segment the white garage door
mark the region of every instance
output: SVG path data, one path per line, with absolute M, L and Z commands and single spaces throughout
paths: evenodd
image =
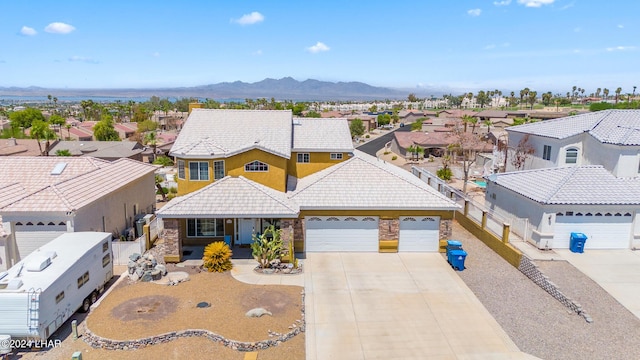
M 400 217 L 400 223 L 398 251 L 403 252 L 437 252 L 439 249 L 439 231 L 440 217 L 423 217 L 415 216 L 413 217 Z
M 333 216 L 331 217 L 305 217 L 305 248 L 307 252 L 377 252 L 379 248 L 378 229 L 378 217 L 355 217 Z
M 16 231 L 15 235 L 18 251 L 19 258 L 16 261 L 23 259 L 37 249 L 54 239 L 65 233 L 65 231 Z
M 576 232 L 584 233 L 587 237 L 585 245 L 585 249 L 626 249 L 630 247 L 630 240 L 632 225 L 632 216 L 628 213 L 596 213 L 588 213 L 581 215 L 565 216 L 556 216 L 556 222 L 554 232 L 553 248 L 569 248 L 570 244 L 570 232 Z

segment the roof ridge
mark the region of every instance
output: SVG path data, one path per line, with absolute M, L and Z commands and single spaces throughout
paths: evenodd
M 307 176 L 315 176 L 316 178 L 312 182 L 308 184 L 303 188 L 299 190 L 296 189 L 289 198 L 295 197 L 297 194 L 301 193 L 312 186 L 316 184 L 325 178 L 339 169 L 343 167 L 347 164 L 353 161 L 357 158 L 355 156 L 345 161 L 339 163 L 315 173 Z M 303 179 L 305 178 L 300 178 Z
M 278 190 L 276 190 L 268 187 L 246 178 L 243 176 L 239 176 L 238 178 L 242 179 L 244 182 L 251 186 L 260 191 L 275 201 L 279 203 L 289 209 L 293 211 L 299 211 L 299 209 L 296 209 L 292 208 L 287 204 L 282 201 L 271 194 L 271 191 L 265 191 L 265 189 L 273 190 L 274 192 Z M 291 200 L 286 195 L 286 193 L 282 193 L 285 198 L 289 200 Z
M 562 180 L 557 183 L 555 187 L 550 191 L 549 195 L 545 200 L 548 204 L 552 198 L 558 193 L 569 180 L 580 168 L 581 167 L 570 167 L 569 173 L 565 175 Z M 562 168 L 555 168 L 558 169 L 564 169 Z
M 168 209 L 189 199 L 203 192 L 207 189 L 219 184 L 226 182 L 232 176 L 228 175 L 221 179 L 215 180 L 211 183 L 199 189 L 173 199 L 161 209 L 167 208 Z M 172 200 L 175 204 L 170 204 Z

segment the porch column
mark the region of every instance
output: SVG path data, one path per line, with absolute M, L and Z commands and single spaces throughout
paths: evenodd
M 176 263 L 182 261 L 182 244 L 180 240 L 179 221 L 178 219 L 163 219 L 164 225 L 164 229 L 161 236 L 164 240 L 165 250 L 164 260 L 168 263 Z
M 288 252 L 290 242 L 293 242 L 294 231 L 293 228 L 293 219 L 281 219 L 280 224 L 281 235 L 281 239 L 283 244 L 283 249 L 287 250 Z

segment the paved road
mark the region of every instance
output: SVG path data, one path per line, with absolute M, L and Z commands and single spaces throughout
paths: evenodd
M 394 131 L 400 131 L 409 132 L 411 128 L 409 124 L 401 128 L 397 128 L 379 137 L 369 141 L 355 148 L 375 157 L 377 152 L 378 151 L 383 148 L 385 144 L 392 140 Z
M 369 253 L 308 253 L 305 265 L 306 360 L 407 359 L 537 359 L 529 355 L 522 353 L 439 253 L 403 253 L 391 254 Z

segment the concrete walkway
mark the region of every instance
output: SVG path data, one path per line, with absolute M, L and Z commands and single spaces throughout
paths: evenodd
M 555 252 L 572 265 L 593 280 L 625 307 L 637 317 L 640 318 L 640 278 L 640 252 L 628 249 L 618 250 L 587 250 L 583 253 L 574 253 L 567 249 L 556 249 Z
M 390 254 L 368 253 L 317 253 L 307 255 L 305 262 L 306 353 L 308 359 L 440 359 L 536 359 L 520 351 L 461 279 L 438 253 L 410 253 Z
M 259 285 L 294 285 L 303 287 L 305 279 L 304 273 L 298 274 L 264 274 L 256 273 L 254 270 L 258 264 L 254 259 L 232 259 L 233 267 L 230 274 L 237 280 L 245 283 Z M 298 261 L 303 264 L 303 270 L 304 268 L 303 259 Z

